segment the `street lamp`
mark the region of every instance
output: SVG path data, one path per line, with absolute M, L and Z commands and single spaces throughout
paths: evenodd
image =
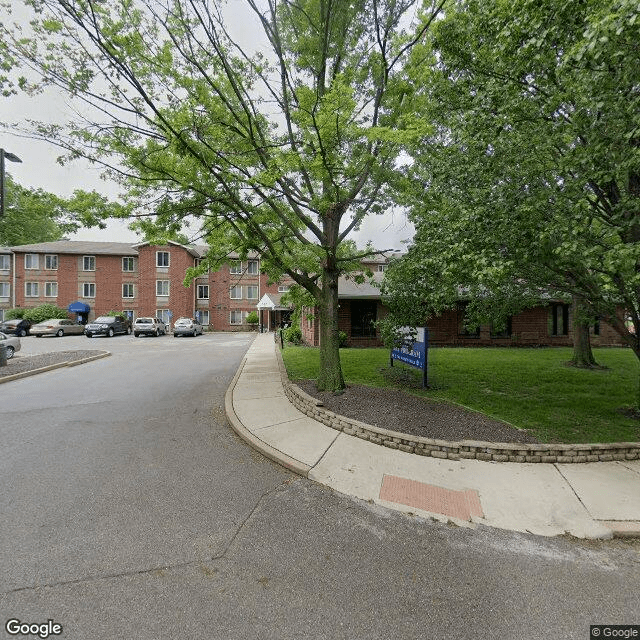
M 6 151 L 0 147 L 0 217 L 4 217 L 5 207 L 5 159 L 13 162 L 22 163 L 21 159 L 14 154 Z

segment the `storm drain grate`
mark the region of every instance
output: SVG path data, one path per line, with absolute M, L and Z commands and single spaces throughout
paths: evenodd
M 458 519 L 470 521 L 473 516 L 483 518 L 483 514 L 478 492 L 474 490 L 453 490 L 395 476 L 384 475 L 379 496 L 381 499 L 416 508 L 433 513 L 441 514 Z

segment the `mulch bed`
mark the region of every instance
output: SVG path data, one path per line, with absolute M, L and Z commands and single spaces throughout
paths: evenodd
M 489 417 L 485 415 L 456 405 L 415 396 L 394 388 L 375 388 L 362 385 L 350 385 L 341 395 L 330 392 L 317 392 L 313 380 L 298 380 L 294 383 L 311 396 L 322 401 L 325 408 L 336 413 L 377 427 L 417 436 L 453 441 L 472 440 L 495 442 L 538 443 L 540 442 L 526 431 L 517 429 L 504 422 Z

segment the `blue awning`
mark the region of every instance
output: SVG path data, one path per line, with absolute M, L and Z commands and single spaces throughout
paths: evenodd
M 77 301 L 72 303 L 68 307 L 68 311 L 75 313 L 90 313 L 90 306 L 82 302 Z

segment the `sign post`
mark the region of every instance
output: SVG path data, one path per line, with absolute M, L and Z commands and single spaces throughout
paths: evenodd
M 391 350 L 390 361 L 391 366 L 393 366 L 393 359 L 398 360 L 418 369 L 422 369 L 423 375 L 422 388 L 428 388 L 428 344 L 429 336 L 427 327 L 417 329 L 417 336 L 418 340 L 414 341 L 406 339 L 402 347 Z

